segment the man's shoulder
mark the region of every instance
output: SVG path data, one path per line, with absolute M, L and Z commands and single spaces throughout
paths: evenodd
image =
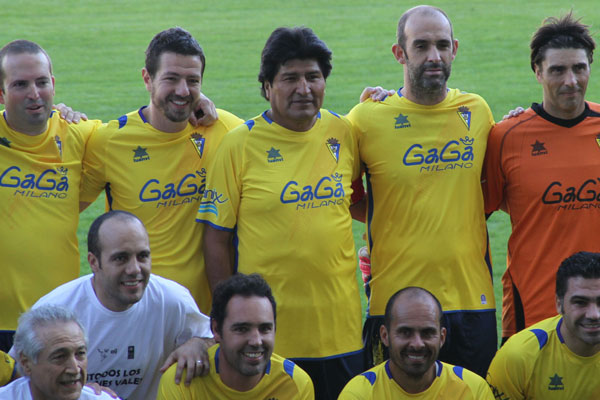
M 29 388 L 29 381 L 27 377 L 22 377 L 15 380 L 7 385 L 0 388 L 0 400 L 5 400 L 26 399 L 28 395 L 31 396 Z
M 116 400 L 111 397 L 111 396 L 104 392 L 101 392 L 101 393 L 97 395 L 92 388 L 85 386 L 84 386 L 80 395 L 79 400 Z
M 216 109 L 218 116 L 217 122 L 222 124 L 229 130 L 230 130 L 240 125 L 244 122 L 241 118 L 230 112 L 222 109 Z
M 115 133 L 124 131 L 125 128 L 138 127 L 142 126 L 145 122 L 142 118 L 141 112 L 142 108 L 134 110 L 122 115 L 116 119 L 112 119 L 98 129 L 98 131 L 104 135 L 114 134 Z
M 74 303 L 85 291 L 85 286 L 89 284 L 93 274 L 88 274 L 63 284 L 57 287 L 39 299 L 33 306 L 36 307 L 45 304 L 60 304 L 68 307 L 74 304 Z
M 558 326 L 561 325 L 562 317 L 559 315 L 541 321 L 511 336 L 498 352 L 506 358 L 510 360 L 516 360 L 520 359 L 530 361 L 534 359 L 546 349 L 549 342 L 557 333 Z
M 188 289 L 182 285 L 172 280 L 154 274 L 150 274 L 148 285 L 143 296 L 149 300 L 150 305 L 159 299 L 167 304 L 175 304 L 188 303 L 190 299 L 193 299 Z

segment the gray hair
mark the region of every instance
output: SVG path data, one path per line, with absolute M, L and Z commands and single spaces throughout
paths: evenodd
M 23 313 L 18 320 L 18 327 L 15 333 L 13 347 L 17 358 L 22 354 L 37 364 L 39 355 L 43 351 L 44 345 L 38 336 L 38 330 L 40 327 L 58 323 L 65 323 L 74 322 L 79 326 L 83 333 L 85 339 L 86 347 L 88 342 L 86 331 L 77 317 L 74 312 L 58 305 L 43 305 Z M 19 363 L 20 372 L 23 374 L 23 372 Z

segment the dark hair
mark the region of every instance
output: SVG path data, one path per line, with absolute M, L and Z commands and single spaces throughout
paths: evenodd
M 532 70 L 535 71 L 535 66 L 540 67 L 545 57 L 546 50 L 550 48 L 559 49 L 572 48 L 585 50 L 590 64 L 593 62 L 593 51 L 595 48 L 595 43 L 589 32 L 587 25 L 580 23 L 580 20 L 575 20 L 571 12 L 559 19 L 554 17 L 550 17 L 544 20 L 543 24 L 533 35 L 530 45 L 531 53 L 530 57 Z
M 4 88 L 5 73 L 3 69 L 3 64 L 4 60 L 7 55 L 12 55 L 25 53 L 32 54 L 36 54 L 41 53 L 45 55 L 48 61 L 50 70 L 50 74 L 52 74 L 52 64 L 50 58 L 45 50 L 40 46 L 36 43 L 28 40 L 15 40 L 5 45 L 0 51 L 0 88 Z
M 216 322 L 216 328 L 218 333 L 222 333 L 222 329 L 223 323 L 226 317 L 226 313 L 227 305 L 233 296 L 238 295 L 245 297 L 257 296 L 260 297 L 266 297 L 270 302 L 272 306 L 274 321 L 276 320 L 276 303 L 269 285 L 259 274 L 255 273 L 247 275 L 241 273 L 237 273 L 228 279 L 219 283 L 213 292 L 212 308 L 210 316 L 211 320 Z
M 88 252 L 91 252 L 99 261 L 101 257 L 101 250 L 99 235 L 99 229 L 104 222 L 112 218 L 119 218 L 122 220 L 136 220 L 144 226 L 143 222 L 135 215 L 129 212 L 121 210 L 111 210 L 101 215 L 94 220 L 91 225 L 88 232 L 87 240 Z
M 179 27 L 175 27 L 160 32 L 154 36 L 145 53 L 146 54 L 145 67 L 151 77 L 154 77 L 159 67 L 159 59 L 161 55 L 166 52 L 171 52 L 176 54 L 194 56 L 199 56 L 201 60 L 202 64 L 201 76 L 203 76 L 205 65 L 205 56 L 202 48 L 200 45 L 189 32 Z
M 432 15 L 437 12 L 443 15 L 449 23 L 451 31 L 451 38 L 454 39 L 453 32 L 453 27 L 451 22 L 447 14 L 441 9 L 437 7 L 430 6 L 424 5 L 420 5 L 412 8 L 408 10 L 403 14 L 399 20 L 397 28 L 397 42 L 405 52 L 406 50 L 406 45 L 405 26 L 410 16 L 417 13 L 420 13 Z
M 578 252 L 567 258 L 560 265 L 556 274 L 556 295 L 558 299 L 563 299 L 567 291 L 568 284 L 568 280 L 573 277 L 581 277 L 587 279 L 600 279 L 600 253 L 582 252 Z
M 325 79 L 328 77 L 332 69 L 331 59 L 332 53 L 325 43 L 309 28 L 305 27 L 295 27 L 291 28 L 281 27 L 274 30 L 268 39 L 262 52 L 260 70 L 257 81 L 261 82 L 261 95 L 266 98 L 265 86 L 265 82 L 272 83 L 281 66 L 290 60 L 297 59 L 303 60 L 310 59 L 316 60 Z
M 386 305 L 384 319 L 384 325 L 389 332 L 392 318 L 392 310 L 397 297 L 406 292 L 414 292 L 423 295 L 427 295 L 433 299 L 436 305 L 439 312 L 440 318 L 440 327 L 442 324 L 443 313 L 441 304 L 437 298 L 429 291 L 420 287 L 410 286 L 399 290 L 391 296 Z

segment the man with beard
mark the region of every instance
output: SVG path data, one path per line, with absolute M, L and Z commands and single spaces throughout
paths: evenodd
M 368 243 L 371 259 L 369 310 L 363 333 L 369 365 L 378 364 L 387 358 L 387 350 L 381 345 L 380 333 L 386 301 L 400 287 L 411 285 L 422 287 L 435 294 L 444 308 L 443 323 L 448 333 L 440 355 L 441 360 L 465 367 L 483 376 L 497 348 L 496 318 L 491 269 L 487 252 L 487 236 L 480 182 L 480 178 L 488 133 L 494 122 L 489 107 L 481 97 L 448 88 L 446 84 L 458 46 L 448 16 L 437 7 L 419 6 L 404 12 L 398 23 L 398 42 L 392 46 L 393 55 L 404 68 L 404 87 L 381 102 L 366 101 L 353 108 L 348 116 L 357 129 L 360 158 L 365 168 L 368 191 L 367 202 Z
M 40 400 L 52 399 L 57 400 L 75 400 L 80 399 L 89 400 L 96 399 L 101 400 L 114 399 L 106 393 L 95 394 L 91 388 L 85 386 L 87 374 L 87 340 L 83 326 L 76 317 L 74 313 L 63 307 L 48 305 L 25 312 L 20 317 L 14 340 L 14 349 L 19 361 L 18 365 L 24 376 L 8 385 L 0 389 L 0 400 L 7 400 L 27 399 Z
M 86 149 L 81 199 L 83 209 L 93 201 L 102 190 L 106 191 L 107 209 L 118 209 L 132 212 L 145 222 L 152 245 L 153 272 L 187 286 L 203 313 L 209 314 L 211 297 L 204 269 L 204 262 L 201 246 L 204 226 L 193 222 L 204 190 L 208 163 L 226 132 L 243 121 L 224 110 L 218 110 L 218 120 L 209 127 L 194 127 L 187 121 L 199 102 L 203 74 L 206 63 L 202 48 L 190 34 L 181 28 L 171 28 L 159 33 L 153 38 L 146 51 L 146 62 L 141 75 L 150 94 L 150 104 L 108 123 L 92 136 Z
M 273 353 L 275 336 L 276 304 L 269 286 L 258 274 L 237 274 L 220 283 L 215 290 L 211 315 L 211 328 L 218 344 L 209 349 L 210 374 L 193 380 L 189 387 L 174 384 L 175 366 L 171 367 L 162 378 L 159 389 L 158 400 L 197 399 L 288 399 L 303 400 L 314 399 L 312 382 L 307 374 L 292 362 Z
M 598 377 L 600 373 L 600 253 L 579 252 L 565 259 L 560 266 L 556 275 L 555 307 L 559 315 L 544 320 L 512 336 L 500 349 L 490 365 L 487 378 L 497 399 L 509 400 L 526 399 L 562 400 L 567 399 L 600 399 L 600 381 Z
M 84 276 L 60 286 L 39 300 L 32 308 L 50 304 L 60 305 L 73 311 L 90 334 L 87 380 L 111 389 L 124 399 L 133 400 L 155 399 L 161 375 L 172 363 L 177 362 L 175 379 L 179 380 L 184 367 L 189 371 L 186 381 L 188 385 L 192 378 L 208 372 L 207 348 L 212 342 L 208 318 L 201 313 L 187 289 L 173 281 L 151 274 L 151 258 L 148 236 L 142 222 L 134 215 L 124 211 L 116 210 L 101 215 L 92 223 L 88 235 L 88 259 L 93 274 Z
M 552 285 L 557 267 L 556 260 L 562 260 L 577 251 L 600 251 L 600 243 L 596 238 L 600 221 L 600 203 L 598 173 L 600 166 L 599 148 L 600 118 L 600 105 L 585 100 L 586 90 L 590 78 L 595 44 L 587 26 L 568 14 L 561 18 L 550 18 L 534 33 L 530 45 L 530 65 L 543 89 L 543 104 L 534 103 L 520 116 L 498 123 L 490 133 L 482 182 L 486 213 L 501 209 L 511 214 L 512 232 L 508 242 L 508 266 L 502 277 L 503 295 L 503 310 L 502 317 L 503 339 L 554 314 Z
M 442 362 L 437 360 L 440 349 L 446 339 L 447 331 L 442 325 L 442 308 L 436 297 L 427 290 L 417 287 L 407 287 L 396 292 L 387 302 L 383 324 L 380 329 L 381 340 L 389 351 L 390 359 L 363 373 L 351 380 L 341 393 L 339 400 L 396 399 L 430 399 L 449 398 L 459 400 L 492 400 L 493 396 L 485 380 L 467 369 Z

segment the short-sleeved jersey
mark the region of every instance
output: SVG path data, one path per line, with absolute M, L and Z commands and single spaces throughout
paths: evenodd
M 195 128 L 189 124 L 185 130 L 175 133 L 166 133 L 153 128 L 143 116 L 142 108 L 109 123 L 90 138 L 84 161 L 84 181 L 82 187 L 82 201 L 92 202 L 101 190 L 106 189 L 107 209 L 130 211 L 143 221 L 148 232 L 152 254 L 152 269 L 154 273 L 175 281 L 187 287 L 204 313 L 210 313 L 211 296 L 205 273 L 202 247 L 203 225 L 194 223 L 195 216 L 204 190 L 208 163 L 226 132 L 244 121 L 225 111 L 218 110 L 219 118 L 212 126 Z
M 481 97 L 451 89 L 443 101 L 433 106 L 425 106 L 414 103 L 402 96 L 400 91 L 381 102 L 368 101 L 355 106 L 348 116 L 357 128 L 360 157 L 365 168 L 368 196 L 368 240 L 371 258 L 369 316 L 379 316 L 384 314 L 386 303 L 393 293 L 405 286 L 420 286 L 434 293 L 446 311 L 475 310 L 494 310 L 495 306 L 490 265 L 487 250 L 487 235 L 480 181 L 488 133 L 493 125 L 493 118 L 489 107 Z
M 243 400 L 247 399 L 262 400 L 280 399 L 293 400 L 314 400 L 313 384 L 306 372 L 292 362 L 273 353 L 264 375 L 257 385 L 249 391 L 241 392 L 226 386 L 221 379 L 219 369 L 219 345 L 215 345 L 208 350 L 210 365 L 210 371 L 208 375 L 198 378 L 194 378 L 189 386 L 184 386 L 185 370 L 180 385 L 175 384 L 175 375 L 176 365 L 172 365 L 161 378 L 157 400 L 192 400 L 215 399 Z
M 600 224 L 600 142 L 600 105 L 587 102 L 585 113 L 573 120 L 561 120 L 548 115 L 539 104 L 534 104 L 521 115 L 499 123 L 490 133 L 483 176 L 483 188 L 487 214 L 501 208 L 511 216 L 512 231 L 508 244 L 508 268 L 503 277 L 504 296 L 503 303 L 503 324 L 504 336 L 508 336 L 523 328 L 555 314 L 554 291 L 555 274 L 562 260 L 579 251 L 600 252 L 600 242 L 596 238 Z M 515 312 L 513 290 L 519 293 L 520 303 Z M 516 323 L 516 318 L 522 319 L 523 323 Z
M 600 398 L 600 352 L 590 357 L 578 356 L 569 349 L 565 343 L 560 331 L 563 320 L 560 315 L 542 321 L 514 335 L 499 349 L 488 370 L 487 379 L 497 399 L 506 400 L 528 399 L 545 400 L 595 400 Z
M 0 386 L 3 386 L 12 380 L 15 375 L 15 360 L 7 354 L 1 351 L 0 352 Z
M 238 271 L 245 273 L 259 272 L 270 285 L 278 304 L 278 313 L 275 352 L 287 358 L 320 358 L 360 351 L 361 311 L 356 276 L 356 261 L 349 208 L 352 178 L 359 174 L 354 135 L 348 120 L 327 110 L 321 110 L 313 127 L 304 133 L 285 129 L 267 117 L 266 112 L 231 131 L 223 140 L 212 165 L 205 194 L 196 219 L 222 230 L 233 231 Z
M 343 400 L 368 400 L 391 399 L 454 400 L 493 400 L 494 398 L 486 381 L 476 374 L 464 368 L 441 362 L 436 360 L 436 376 L 431 386 L 422 392 L 414 394 L 408 393 L 393 379 L 388 360 L 365 372 L 355 377 L 345 386 L 338 399 Z
M 23 377 L 16 380 L 9 385 L 4 387 L 0 387 L 0 400 L 33 400 L 33 398 L 30 387 L 30 379 L 27 377 Z M 109 394 L 102 392 L 97 396 L 92 388 L 84 386 L 78 399 L 79 400 L 115 400 Z
M 89 335 L 88 351 L 87 382 L 94 382 L 111 389 L 124 399 L 131 400 L 146 400 L 155 398 L 161 376 L 159 369 L 172 351 L 192 337 L 212 337 L 208 318 L 201 314 L 195 302 L 186 288 L 173 281 L 151 274 L 148 284 L 141 299 L 125 311 L 117 312 L 107 309 L 96 296 L 92 283 L 92 275 L 86 275 L 60 286 L 39 300 L 33 307 L 50 304 L 65 306 L 75 313 Z
M 30 136 L 15 131 L 8 127 L 4 113 L 0 118 L 0 212 L 2 219 L 0 226 L 0 248 L 2 271 L 2 289 L 0 293 L 0 330 L 16 330 L 19 315 L 29 309 L 38 298 L 60 285 L 79 276 L 80 262 L 76 232 L 79 219 L 79 192 L 82 167 L 81 163 L 89 136 L 99 125 L 101 121 L 89 121 L 76 124 L 69 124 L 60 118 L 58 112 L 53 112 L 48 122 L 48 129 L 40 135 Z

